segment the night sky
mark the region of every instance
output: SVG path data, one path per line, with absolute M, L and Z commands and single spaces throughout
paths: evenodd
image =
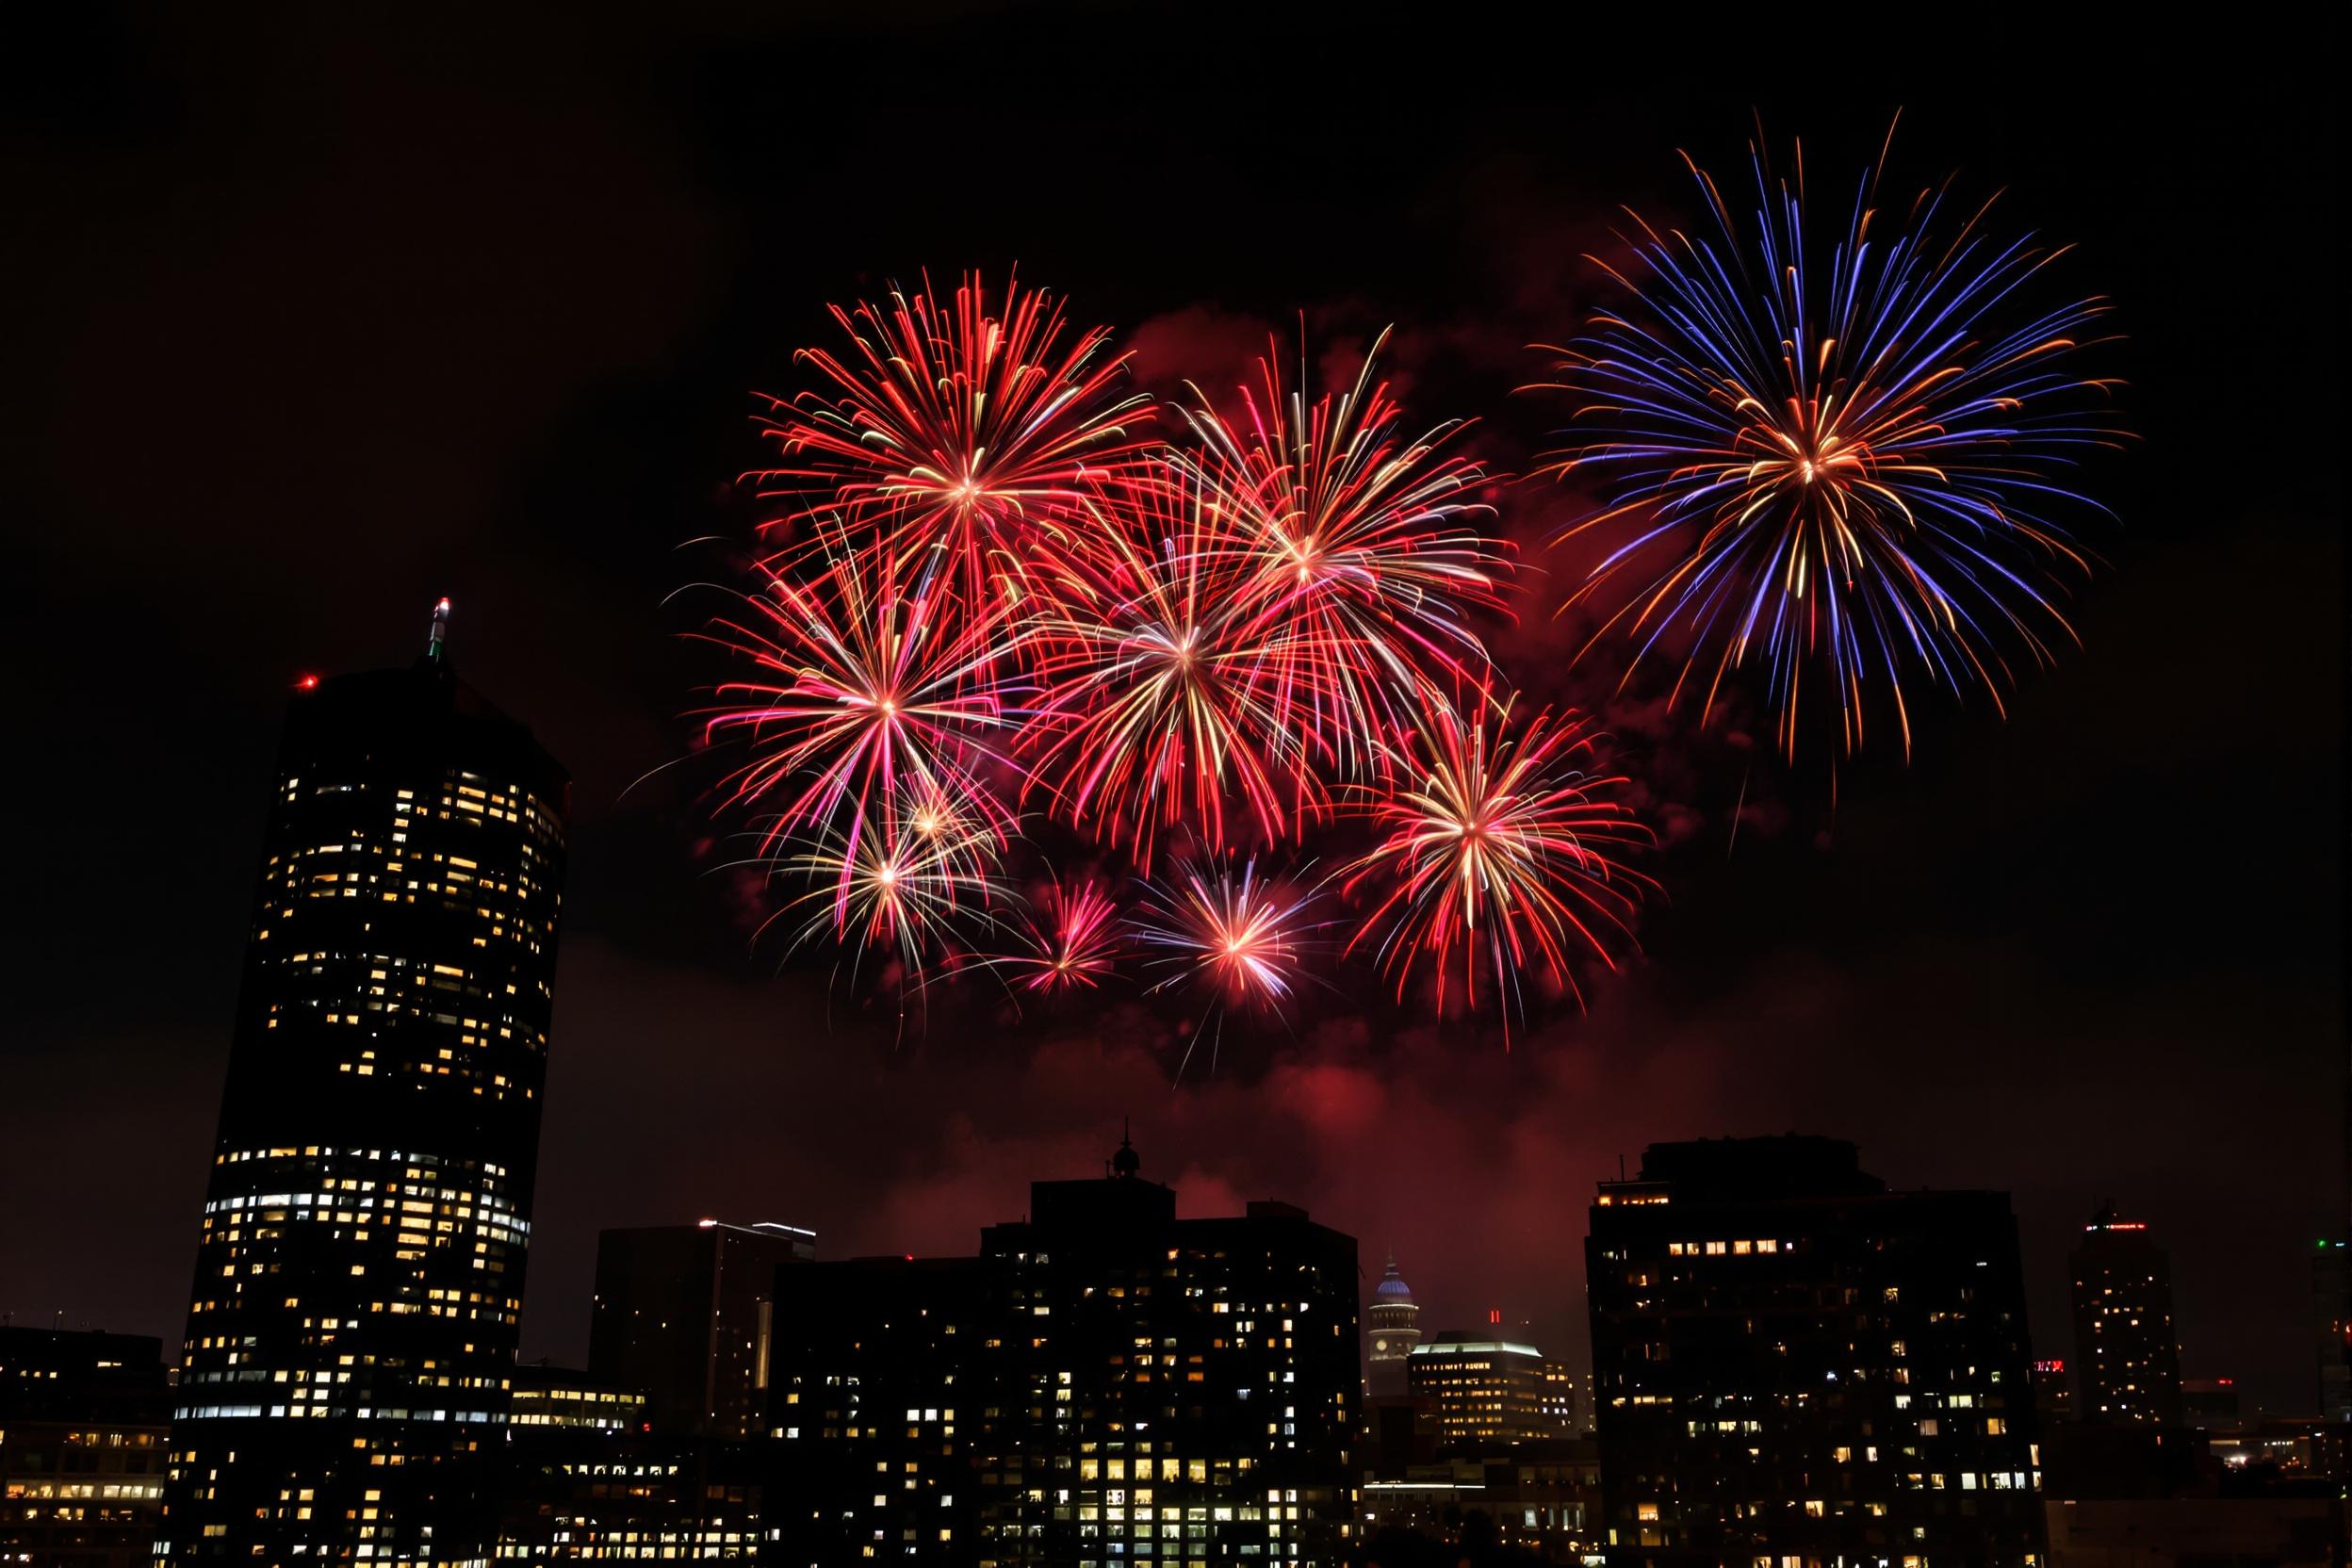
M 1131 1115 L 1146 1166 L 1196 1216 L 1282 1196 L 1400 1259 L 1434 1330 L 1504 1318 L 1581 1356 L 1581 1241 L 1592 1184 L 1656 1139 L 1799 1130 L 1850 1137 L 1891 1184 L 2006 1188 L 2020 1216 L 2038 1354 L 2071 1356 L 2064 1254 L 2111 1194 L 2172 1250 L 2187 1376 L 2232 1376 L 2273 1411 L 2313 1403 L 2310 1248 L 2342 1221 L 2344 596 L 2338 431 L 2340 131 L 2327 51 L 2229 37 L 2122 41 L 1939 10 L 1936 31 L 1859 46 L 1674 15 L 1544 33 L 1456 8 L 1285 21 L 1274 10 L 1002 11 L 967 5 L 868 25 L 861 8 L 665 8 L 658 31 L 564 18 L 370 23 L 331 8 L 167 10 L 0 45 L 0 494 L 12 548 L 9 1021 L 0 1042 L 0 1312 L 179 1338 L 277 726 L 293 679 L 413 658 L 433 597 L 453 595 L 458 665 L 573 770 L 573 838 L 525 1353 L 581 1358 L 596 1230 L 715 1216 L 813 1225 L 825 1252 L 970 1252 L 978 1225 L 1021 1215 L 1028 1179 L 1092 1173 Z M 2016 228 L 2075 243 L 2066 285 L 2115 298 L 2132 449 L 2085 479 L 2121 514 L 2077 618 L 2086 646 L 2022 685 L 2008 716 L 1930 703 L 1914 757 L 1781 768 L 1744 708 L 1705 733 L 1565 660 L 1576 628 L 1546 617 L 1577 564 L 1539 546 L 1574 500 L 1542 479 L 1500 493 L 1507 529 L 1528 546 L 1522 626 L 1496 630 L 1506 664 L 1544 696 L 1604 708 L 1667 839 L 1637 959 L 1516 1036 L 1414 1023 L 1358 972 L 1175 1083 L 1169 1017 L 1129 1003 L 1008 1023 L 987 1001 L 943 997 L 909 1036 L 747 932 L 743 889 L 717 874 L 692 766 L 644 776 L 687 752 L 699 610 L 666 595 L 717 570 L 760 514 L 733 481 L 763 461 L 750 392 L 797 390 L 793 349 L 832 340 L 824 307 L 920 274 L 1009 266 L 1122 333 L 1146 384 L 1236 383 L 1267 332 L 1307 328 L 1317 362 L 1344 372 L 1390 321 L 1398 388 L 1420 421 L 1476 415 L 1472 450 L 1522 473 L 1560 410 L 1512 393 L 1598 298 L 1616 204 L 1694 217 L 1676 147 L 1730 170 L 1753 132 L 1803 137 L 1813 177 L 1850 187 L 1902 108 L 1892 171 L 1912 187 L 1953 172 Z

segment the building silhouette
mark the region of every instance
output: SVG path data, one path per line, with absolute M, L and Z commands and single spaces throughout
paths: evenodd
M 1563 1563 L 1582 1560 L 1596 1550 L 1601 1494 L 1597 1446 L 1591 1438 L 1557 1438 L 1458 1449 L 1412 1464 L 1368 1466 L 1362 1491 L 1365 1557 L 1371 1562 L 1459 1560 L 1435 1555 L 1442 1544 L 1477 1562 L 1482 1551 L 1510 1555 L 1501 1560 Z
M 447 600 L 435 612 L 428 652 L 412 667 L 302 682 L 285 725 L 197 1256 L 174 1417 L 160 1560 L 474 1562 L 489 1551 L 486 1463 L 503 1434 L 521 1306 L 548 1038 L 564 850 L 565 775 L 523 727 L 457 678 L 447 655 Z
M 1409 1359 L 1407 1376 L 1412 1396 L 1430 1412 L 1440 1446 L 1490 1448 L 1523 1442 L 1563 1439 L 1575 1434 L 1576 1416 L 1573 1374 L 1530 1345 L 1461 1331 L 1447 1331 L 1415 1346 Z
M 782 1479 L 771 1485 L 765 1562 L 820 1564 L 875 1558 L 938 1563 L 1092 1565 L 1241 1560 L 1332 1566 L 1348 1560 L 1355 1518 L 1354 1435 L 1360 1382 L 1355 1243 L 1284 1203 L 1250 1202 L 1244 1217 L 1178 1220 L 1173 1190 L 1143 1179 L 1135 1151 L 1123 1143 L 1102 1178 L 1033 1183 L 1028 1217 L 985 1230 L 976 1258 L 856 1260 L 780 1271 L 771 1411 Z
M 127 1568 L 149 1561 L 161 1511 L 171 1403 L 159 1341 L 149 1336 L 0 1326 L 0 1563 L 65 1564 L 79 1568 Z
M 2038 1360 L 2033 1365 L 2033 1388 L 2040 1426 L 2046 1440 L 2051 1429 L 2073 1419 L 2074 1406 L 2071 1380 L 2066 1361 L 2060 1359 Z
M 779 1266 L 814 1258 L 815 1233 L 777 1222 L 741 1226 L 708 1219 L 694 1225 L 605 1231 L 599 1237 L 588 1370 L 597 1379 L 645 1394 L 646 1417 L 657 1433 L 742 1439 L 757 1436 L 764 1427 L 772 1310 Z
M 1614 1565 L 1691 1565 L 1734 1562 L 2022 1564 L 2040 1552 L 2043 1524 L 2030 1355 L 2015 1219 L 2003 1193 L 1894 1191 L 1861 1170 L 1854 1144 L 1791 1135 L 1651 1145 L 1637 1179 L 1601 1183 L 1591 1213 L 1587 1265 L 1608 1561 Z
M 2311 1255 L 2315 1341 L 2317 1355 L 2317 1409 L 2326 1419 L 2339 1423 L 2352 1423 L 2352 1241 L 2322 1239 Z
M 2120 1219 L 2111 1200 L 2085 1226 L 2082 1241 L 2070 1256 L 2080 1419 L 2089 1422 L 2178 1427 L 2185 1420 L 2168 1257 L 2154 1242 L 2145 1222 Z
M 1406 1359 L 1420 1340 L 1419 1308 L 1392 1251 L 1366 1312 L 1366 1391 L 1373 1399 L 1399 1398 L 1409 1394 Z

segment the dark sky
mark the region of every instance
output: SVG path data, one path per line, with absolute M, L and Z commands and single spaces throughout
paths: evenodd
M 815 1225 L 827 1251 L 969 1251 L 977 1225 L 1021 1213 L 1026 1179 L 1096 1170 L 1124 1114 L 1188 1214 L 1281 1195 L 1401 1257 L 1437 1328 L 1503 1311 L 1545 1343 L 1581 1348 L 1581 1233 L 1592 1182 L 1657 1138 L 1800 1129 L 1851 1136 L 1889 1181 L 2015 1193 L 2042 1352 L 2069 1355 L 2063 1254 L 2105 1196 L 2150 1221 L 2173 1252 L 2188 1374 L 2236 1376 L 2272 1409 L 2308 1406 L 2313 1368 L 2307 1250 L 2341 1215 L 2344 584 L 2337 440 L 2339 125 L 2326 53 L 2202 35 L 2132 45 L 1942 11 L 1919 37 L 1723 32 L 1699 11 L 1545 34 L 1475 12 L 951 9 L 883 28 L 799 8 L 684 7 L 622 27 L 568 17 L 363 21 L 344 8 L 156 10 L 0 46 L 0 493 L 13 554 L 10 1017 L 0 1056 L 0 1311 L 177 1338 L 276 729 L 292 678 L 410 658 L 434 596 L 455 595 L 460 665 L 574 770 L 576 831 L 526 1335 L 529 1354 L 581 1355 L 596 1230 L 716 1214 Z M 1913 186 L 1954 170 L 2012 225 L 2078 243 L 2066 281 L 2115 297 L 2135 449 L 2090 480 L 2123 517 L 2078 617 L 2086 646 L 1990 714 L 1936 712 L 1910 763 L 1785 773 L 1732 721 L 1704 737 L 1636 702 L 1607 715 L 1676 830 L 1637 961 L 1514 1044 L 1328 998 L 1171 1088 L 1166 1020 L 1132 1006 L 1004 1026 L 984 1006 L 947 1003 L 906 1043 L 745 938 L 734 891 L 705 873 L 690 776 L 629 784 L 681 752 L 698 662 L 666 591 L 712 569 L 686 541 L 749 526 L 733 476 L 761 461 L 747 392 L 795 390 L 794 348 L 827 340 L 823 307 L 900 276 L 1013 263 L 1135 344 L 1141 376 L 1237 379 L 1264 330 L 1305 318 L 1336 365 L 1394 320 L 1400 384 L 1418 416 L 1478 416 L 1478 450 L 1515 468 L 1547 428 L 1525 343 L 1573 332 L 1617 203 L 1687 213 L 1676 147 L 1733 166 L 1756 115 L 1841 181 L 1860 171 L 1901 106 L 1894 168 Z M 1577 697 L 1539 550 L 1510 655 L 1545 695 Z M 1567 502 L 1541 481 L 1502 495 L 1512 532 L 1532 540 Z

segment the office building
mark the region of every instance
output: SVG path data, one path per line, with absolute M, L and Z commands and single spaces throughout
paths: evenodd
M 1376 1400 L 1404 1397 L 1409 1393 L 1406 1360 L 1420 1339 L 1419 1308 L 1392 1251 L 1364 1315 L 1366 1328 L 1367 1394 Z
M 770 1418 L 778 1474 L 771 1485 L 764 1557 L 771 1562 L 814 1564 L 898 1557 L 940 1563 L 970 1563 L 980 1558 L 982 1486 L 977 1442 L 988 1341 L 1007 1338 L 992 1272 L 982 1258 L 923 1259 L 886 1257 L 829 1262 L 794 1271 L 785 1280 L 776 1317 Z
M 640 1391 L 617 1386 L 584 1372 L 540 1364 L 517 1365 L 511 1383 L 509 1426 L 511 1436 L 540 1429 L 634 1433 L 645 1429 L 645 1396 Z
M 1431 1411 L 1441 1447 L 1484 1447 L 1527 1441 L 1562 1439 L 1575 1434 L 1576 1406 L 1573 1374 L 1530 1345 L 1451 1331 L 1416 1345 L 1407 1360 L 1410 1393 Z
M 2119 1218 L 2111 1201 L 2085 1225 L 2082 1240 L 2070 1258 L 2080 1418 L 2087 1422 L 2179 1426 L 2184 1417 L 2168 1257 L 2154 1242 L 2145 1222 Z
M 413 667 L 302 682 L 286 718 L 197 1255 L 174 1420 L 161 1560 L 478 1562 L 489 1552 L 485 1467 L 503 1433 L 516 1346 L 552 1004 L 567 779 L 529 732 L 457 678 L 447 655 L 444 600 L 426 654 Z
M 2312 1258 L 2313 1304 L 2317 1360 L 2317 1409 L 2327 1420 L 2352 1424 L 2352 1241 L 2322 1240 L 2314 1249 Z
M 0 1563 L 73 1565 L 76 1568 L 127 1568 L 149 1561 L 162 1508 L 171 1399 L 158 1339 L 108 1333 L 0 1327 Z
M 2240 1422 L 2242 1412 L 2240 1394 L 2233 1379 L 2182 1380 L 2181 1401 L 2184 1419 L 2192 1427 L 2213 1429 L 2234 1426 Z
M 2033 1367 L 2033 1390 L 2041 1428 L 2046 1436 L 2053 1427 L 2072 1419 L 2074 1407 L 2071 1376 L 2063 1358 L 2034 1361 Z
M 1861 1169 L 1854 1144 L 1790 1135 L 1652 1145 L 1636 1179 L 1601 1183 L 1590 1215 L 1587 1270 L 1608 1560 L 1613 1566 L 1749 1563 L 2031 1563 L 2040 1554 L 2043 1525 L 2030 1354 L 2015 1219 L 2005 1194 L 1970 1191 L 1893 1191 Z
M 615 1386 L 641 1391 L 645 1396 L 645 1417 L 656 1432 L 742 1440 L 760 1431 L 765 1413 L 772 1312 L 778 1267 L 814 1258 L 814 1233 L 777 1222 L 741 1226 L 707 1219 L 694 1225 L 607 1231 L 599 1238 L 589 1357 L 590 1374 Z
M 675 1562 L 682 1560 L 749 1560 L 757 1556 L 765 1470 L 757 1443 L 650 1431 L 644 1395 L 576 1370 L 542 1364 L 517 1367 L 497 1493 L 498 1524 L 494 1557 L 498 1562 Z
M 1353 1446 L 1360 1382 L 1355 1243 L 1284 1203 L 1252 1202 L 1239 1217 L 1178 1220 L 1173 1190 L 1141 1178 L 1136 1152 L 1123 1144 L 1103 1178 L 1034 1183 L 1027 1218 L 986 1229 L 975 1259 L 828 1262 L 781 1274 L 771 1412 L 783 1475 L 770 1494 L 814 1495 L 812 1506 L 771 1509 L 767 1561 L 825 1564 L 870 1556 L 922 1562 L 1080 1566 L 1152 1560 L 1173 1568 L 1228 1560 L 1337 1565 L 1349 1554 L 1356 1503 Z
M 1419 1544 L 1441 1544 L 1475 1557 L 1483 1550 L 1530 1554 L 1535 1561 L 1572 1563 L 1600 1550 L 1601 1496 L 1597 1443 L 1588 1438 L 1537 1440 L 1469 1450 L 1399 1468 L 1369 1467 L 1362 1488 L 1362 1522 L 1368 1556 L 1381 1561 L 1383 1545 L 1401 1536 Z M 1396 1557 L 1423 1561 L 1429 1556 L 1396 1552 Z
M 2050 1498 L 2048 1505 L 2049 1568 L 2336 1568 L 2344 1561 L 2345 1511 L 2342 1497 L 2311 1495 L 2134 1499 Z

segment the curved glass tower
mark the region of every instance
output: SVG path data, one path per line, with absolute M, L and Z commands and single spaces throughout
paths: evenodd
M 444 600 L 428 653 L 413 667 L 302 683 L 286 717 L 197 1260 L 172 1435 L 160 1561 L 361 1561 L 396 1565 L 483 1562 L 490 1553 L 485 1462 L 501 1438 L 517 1339 L 552 999 L 568 779 L 532 737 L 456 678 L 443 649 Z

